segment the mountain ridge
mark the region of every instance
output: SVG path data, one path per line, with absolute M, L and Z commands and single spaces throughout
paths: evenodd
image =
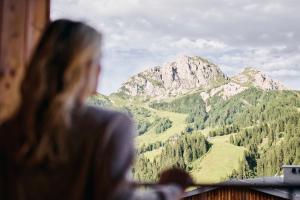
M 130 97 L 147 97 L 157 99 L 165 99 L 169 97 L 175 97 L 179 95 L 183 95 L 196 90 L 202 91 L 200 94 L 204 100 L 213 96 L 218 95 L 225 99 L 235 95 L 251 87 L 255 87 L 264 90 L 289 90 L 281 83 L 273 79 L 264 73 L 252 67 L 247 67 L 240 73 L 232 77 L 227 76 L 220 68 L 220 67 L 204 58 L 197 56 L 180 56 L 174 60 L 161 65 L 156 66 L 143 71 L 131 77 L 126 81 L 122 85 L 115 94 L 124 94 Z

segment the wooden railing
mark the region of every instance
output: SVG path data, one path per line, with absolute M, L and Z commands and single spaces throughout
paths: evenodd
M 190 187 L 197 188 L 209 188 L 213 189 L 220 188 L 243 189 L 278 189 L 284 189 L 289 192 L 288 193 L 288 199 L 294 200 L 295 198 L 295 192 L 296 190 L 300 190 L 300 184 L 292 184 L 281 182 L 283 183 L 276 183 L 272 184 L 268 183 L 242 183 L 244 182 L 238 183 L 225 182 L 223 183 L 212 184 L 204 183 L 199 183 L 190 185 Z M 156 183 L 138 182 L 133 182 L 130 184 L 134 187 L 155 187 L 160 186 Z M 197 195 L 196 189 L 192 191 L 184 193 L 183 197 L 181 198 L 187 198 L 187 200 L 189 196 L 193 196 Z

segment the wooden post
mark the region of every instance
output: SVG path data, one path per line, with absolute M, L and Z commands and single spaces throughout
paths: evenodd
M 49 0 L 0 0 L 0 124 L 11 116 L 18 106 L 20 99 L 19 90 L 26 64 L 45 26 L 49 21 L 49 14 L 50 4 Z

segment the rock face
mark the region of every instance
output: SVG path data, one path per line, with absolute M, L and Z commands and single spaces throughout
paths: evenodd
M 253 68 L 247 67 L 249 68 L 246 68 L 239 74 L 233 77 L 232 78 L 233 81 L 241 85 L 248 87 L 252 86 L 257 87 L 264 90 L 285 90 L 287 89 L 284 85 L 279 82 L 274 80 L 265 74 L 260 71 Z
M 225 74 L 221 71 L 219 67 L 212 63 L 204 59 L 199 57 L 194 57 L 182 56 L 173 61 L 160 66 L 155 67 L 140 73 L 135 76 L 131 77 L 127 82 L 125 82 L 118 92 L 123 92 L 131 96 L 140 96 L 144 95 L 152 97 L 163 96 L 173 96 L 186 93 L 194 89 L 201 88 L 205 89 L 209 89 L 216 86 L 224 84 L 228 79 Z
M 253 68 L 246 68 L 241 73 L 229 79 L 220 69 L 218 66 L 198 56 L 193 57 L 185 56 L 181 56 L 174 61 L 165 64 L 161 66 L 157 66 L 144 71 L 132 77 L 119 89 L 117 93 L 122 93 L 133 97 L 138 96 L 159 98 L 160 99 L 179 95 L 194 91 L 196 89 L 201 89 L 200 95 L 204 101 L 205 101 L 214 96 L 219 96 L 225 99 L 227 99 L 238 94 L 251 87 L 256 87 L 265 90 L 288 90 L 285 86 L 279 82 L 274 80 L 260 71 Z
M 215 88 L 211 90 L 210 95 L 211 97 L 217 95 L 221 96 L 223 99 L 227 99 L 232 96 L 234 96 L 242 92 L 248 88 L 246 87 L 244 87 L 238 84 L 233 82 L 230 82 L 226 84 L 219 87 Z

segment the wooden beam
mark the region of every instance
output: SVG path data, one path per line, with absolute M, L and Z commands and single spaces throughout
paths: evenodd
M 0 0 L 0 75 L 0 124 L 11 116 L 15 111 L 20 101 L 19 89 L 24 72 L 26 64 L 45 26 L 49 21 L 49 7 L 50 3 L 49 0 Z
M 30 58 L 31 54 L 33 51 L 38 41 L 40 36 L 44 29 L 47 22 L 48 23 L 49 22 L 49 18 L 50 12 L 49 14 L 50 6 L 50 1 L 48 0 L 26 0 L 28 1 L 27 8 L 27 19 L 26 23 L 27 25 L 28 31 L 26 31 L 26 43 L 25 47 L 26 57 L 26 61 L 27 63 Z

